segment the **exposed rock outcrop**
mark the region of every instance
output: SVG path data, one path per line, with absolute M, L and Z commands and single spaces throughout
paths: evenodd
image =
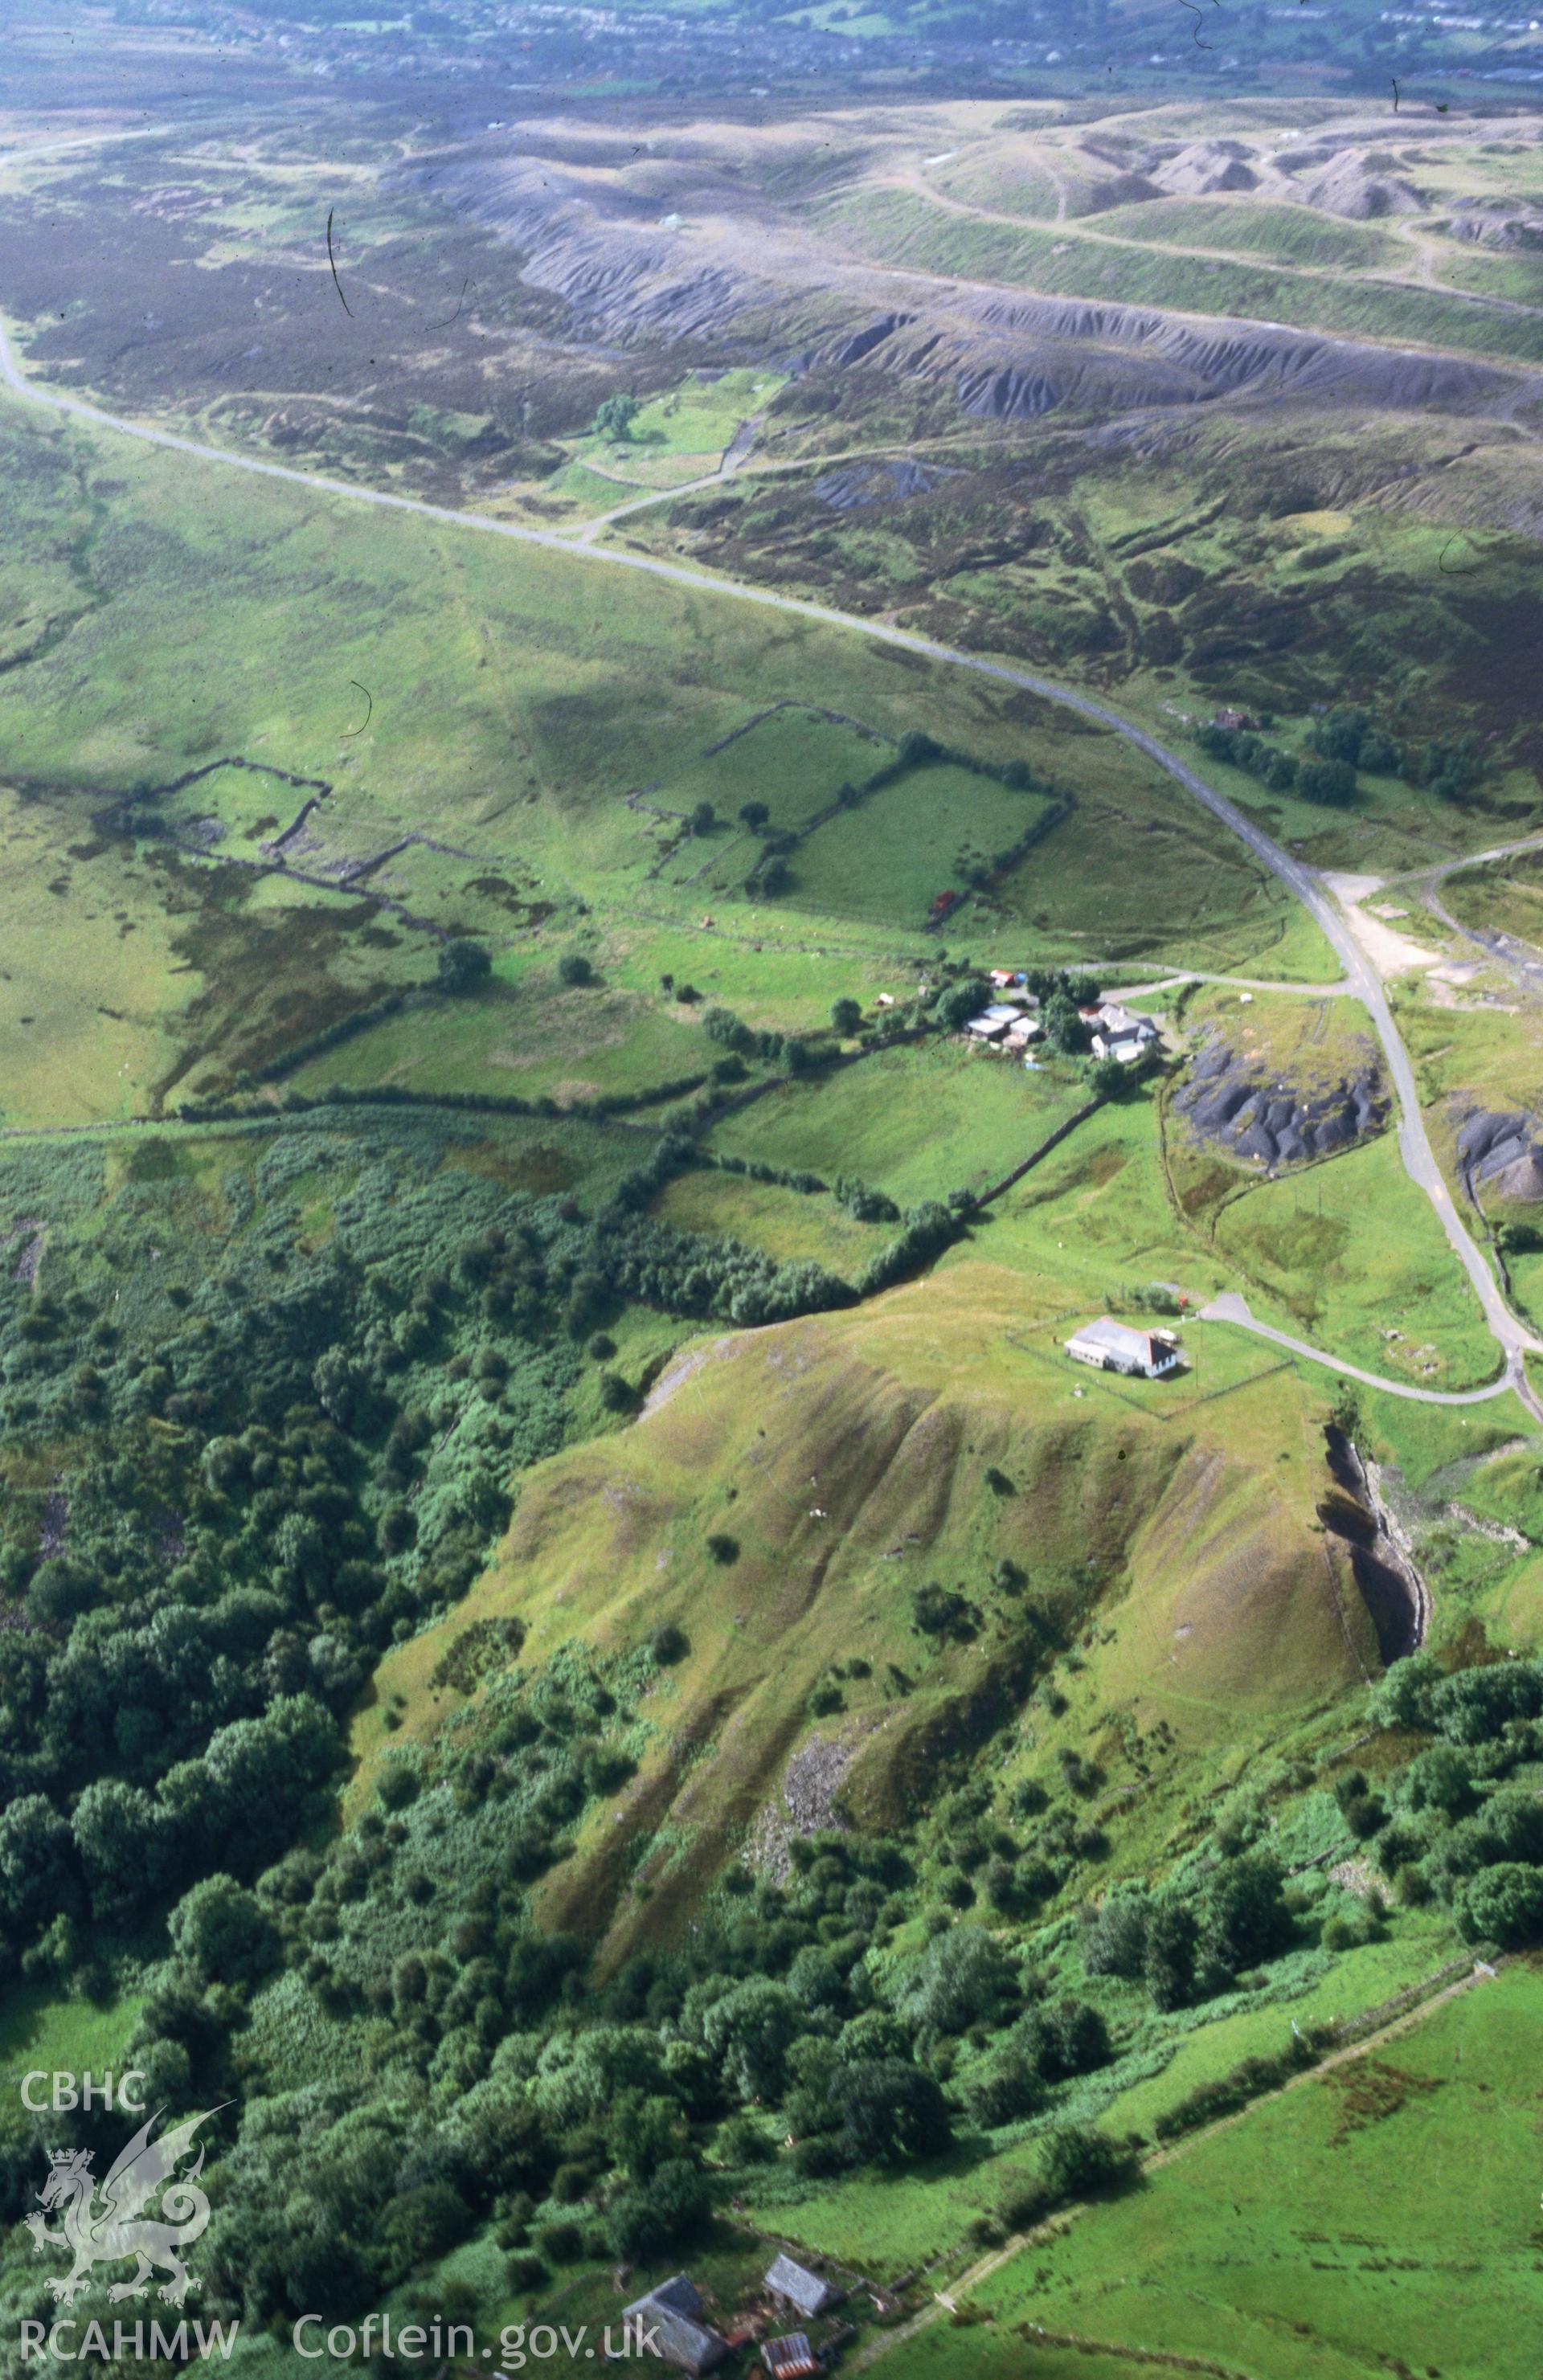
M 832 508 L 843 512 L 904 501 L 916 495 L 928 493 L 943 480 L 959 475 L 945 467 L 928 465 L 907 457 L 876 463 L 848 466 L 821 477 L 815 484 L 815 494 Z
M 1318 1509 L 1325 1527 L 1344 1542 L 1356 1583 L 1376 1629 L 1379 1653 L 1385 1665 L 1408 1655 L 1426 1642 L 1432 1607 L 1429 1591 L 1415 1560 L 1414 1549 L 1393 1512 L 1382 1499 L 1380 1475 L 1342 1428 L 1331 1424 L 1325 1431 L 1327 1460 L 1335 1490 Z
M 1190 197 L 1256 188 L 1259 177 L 1251 160 L 1252 153 L 1247 144 L 1233 140 L 1200 140 L 1187 143 L 1174 154 L 1146 165 L 1146 177 L 1170 195 Z
M 1272 1169 L 1331 1154 L 1378 1132 L 1386 1121 L 1391 1102 L 1380 1067 L 1369 1047 L 1366 1065 L 1354 1075 L 1343 1074 L 1323 1086 L 1299 1086 L 1284 1081 L 1259 1061 L 1237 1053 L 1224 1040 L 1213 1039 L 1194 1062 L 1189 1081 L 1176 1093 L 1172 1104 L 1198 1137 L 1238 1158 L 1257 1160 Z
M 1456 1147 L 1462 1178 L 1470 1196 L 1487 1192 L 1494 1197 L 1527 1202 L 1543 1201 L 1543 1143 L 1538 1142 L 1539 1120 L 1523 1111 L 1497 1112 L 1480 1109 L 1470 1113 L 1458 1130 Z
M 1424 203 L 1416 190 L 1393 172 L 1379 169 L 1382 161 L 1347 151 L 1328 160 L 1318 170 L 1302 175 L 1292 194 L 1298 201 L 1348 220 L 1371 220 L 1391 215 L 1421 212 Z
M 1452 201 L 1452 217 L 1440 227 L 1452 239 L 1507 249 L 1537 249 L 1543 247 L 1543 206 L 1526 200 L 1506 200 L 1496 198 L 1464 197 Z

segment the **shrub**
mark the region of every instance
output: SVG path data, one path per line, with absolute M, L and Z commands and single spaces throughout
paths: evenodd
M 1153 2132 L 1160 2141 L 1172 2139 L 1239 2109 L 1265 2093 L 1277 2089 L 1293 2074 L 1312 2064 L 1335 2039 L 1333 2026 L 1317 2023 L 1303 2031 L 1294 2029 L 1289 2046 L 1275 2057 L 1248 2057 L 1226 2075 L 1201 2083 L 1154 2120 Z
M 1163 2012 L 1186 2005 L 1194 1994 L 1197 1928 L 1192 1912 L 1182 1901 L 1163 1898 L 1152 1902 L 1148 1912 L 1143 1976 L 1155 2008 Z
M 709 1535 L 706 1541 L 707 1549 L 714 1562 L 724 1567 L 731 1566 L 738 1560 L 741 1549 L 738 1540 L 727 1533 L 715 1532 Z
M 944 1642 L 967 1643 L 978 1635 L 982 1619 L 978 1609 L 956 1590 L 944 1589 L 938 1582 L 929 1582 L 912 1593 L 912 1625 L 919 1633 Z
M 975 1925 L 960 1925 L 933 1938 L 921 1957 L 913 1984 L 899 2010 L 904 2021 L 942 2034 L 961 2034 L 977 2020 L 990 2020 L 997 2012 L 1008 1987 L 1008 1972 L 1002 1951 L 993 1936 Z
M 766 2132 L 749 2118 L 742 2115 L 731 2118 L 720 2127 L 714 2142 L 714 2153 L 719 2162 L 730 2168 L 770 2163 L 775 2158 L 775 2148 Z
M 1108 2062 L 1112 2052 L 1106 2022 L 1096 2008 L 1069 1997 L 1030 2011 L 1014 2029 L 1014 2036 L 1048 2081 L 1058 2081 L 1093 2070 Z
M 391 2263 L 399 2269 L 416 2267 L 437 2260 L 465 2237 L 472 2217 L 458 2191 L 447 2180 L 431 2180 L 401 2192 L 388 2204 L 382 2223 L 383 2241 Z
M 1356 776 L 1354 765 L 1343 759 L 1321 759 L 1301 763 L 1297 770 L 1296 791 L 1306 799 L 1324 806 L 1343 806 L 1353 798 L 1356 790 Z
M 1220 1964 L 1234 1972 L 1251 1967 L 1279 1954 L 1291 1942 L 1292 1920 L 1282 1898 L 1283 1878 L 1279 1863 L 1269 1853 L 1250 1853 L 1223 1862 L 1209 1882 L 1203 1907 L 1203 1933 L 1206 1949 Z
M 1543 1869 L 1515 1862 L 1500 1862 L 1464 1882 L 1453 1903 L 1458 1931 L 1467 1943 L 1495 1942 L 1507 1949 L 1537 1941 L 1543 1933 Z
M 1461 1744 L 1479 1744 L 1499 1735 L 1508 1719 L 1537 1718 L 1543 1709 L 1543 1669 L 1532 1662 L 1495 1663 L 1452 1673 L 1436 1683 L 1429 1694 L 1429 1709 L 1436 1730 L 1450 1742 Z
M 633 392 L 616 391 L 603 399 L 596 411 L 592 425 L 592 435 L 610 441 L 623 443 L 630 439 L 633 424 L 641 407 L 641 401 Z
M 191 1888 L 170 1914 L 169 1930 L 174 1951 L 207 1984 L 251 1985 L 278 1961 L 280 1945 L 272 1918 L 255 1895 L 227 1875 L 216 1874 Z
M 1145 1893 L 1127 1892 L 1111 1897 L 1098 1911 L 1089 1912 L 1084 1921 L 1082 1938 L 1084 1967 L 1089 1975 L 1112 1974 L 1127 1978 L 1139 1977 L 1146 1963 L 1149 1906 Z
M 377 1530 L 377 1543 L 381 1552 L 389 1557 L 407 1550 L 416 1543 L 419 1523 L 411 1506 L 402 1501 L 395 1501 L 385 1507 L 381 1515 Z
M 1019 2182 L 1011 2188 L 1001 2204 L 998 2219 L 1007 2233 L 1017 2233 L 1031 2230 L 1052 2210 L 1055 2202 L 1042 2183 L 1038 2181 Z
M 1023 2053 L 1009 2049 L 991 2065 L 967 2078 L 964 2087 L 966 2106 L 973 2120 L 988 2129 L 997 2128 L 1033 2114 L 1043 2102 L 1046 2088 L 1036 2065 Z
M 1039 2177 L 1051 2203 L 1063 2204 L 1075 2199 L 1109 2194 L 1129 2186 L 1139 2175 L 1139 2155 L 1132 2143 L 1115 2140 L 1090 2127 L 1069 2125 L 1049 2133 L 1040 2154 Z
M 386 1810 L 401 1810 L 417 1800 L 420 1788 L 420 1782 L 417 1770 L 401 1760 L 393 1760 L 384 1767 L 377 1781 L 377 1797 Z
M 492 972 L 492 956 L 480 943 L 465 937 L 456 937 L 441 945 L 436 963 L 436 980 L 441 990 L 457 995 L 470 991 L 488 979 Z
M 557 972 L 560 980 L 564 985 L 573 987 L 591 984 L 595 979 L 591 962 L 580 953 L 569 952 L 563 954 L 558 963 Z
M 841 2113 L 843 2143 L 853 2162 L 905 2163 L 938 2155 L 951 2144 L 952 2130 L 947 2107 L 937 2079 L 905 2059 L 884 2058 L 854 2062 L 836 2069 L 830 2085 L 831 2102 Z
M 650 1640 L 650 1651 L 654 1663 L 661 1667 L 674 1666 L 685 1658 L 690 1650 L 689 1641 L 684 1632 L 673 1623 L 663 1623 L 653 1633 Z
M 791 2161 L 796 2173 L 807 2179 L 829 2179 L 844 2170 L 850 2161 L 840 2135 L 832 2133 L 810 2135 L 797 2142 L 794 2149 Z

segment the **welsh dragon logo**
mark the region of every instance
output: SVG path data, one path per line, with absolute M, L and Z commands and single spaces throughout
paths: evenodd
M 192 2117 L 152 2141 L 151 2134 L 162 2110 L 152 2114 L 124 2148 L 100 2183 L 91 2170 L 92 2151 L 52 2151 L 50 2174 L 38 2200 L 43 2210 L 25 2216 L 37 2252 L 52 2247 L 66 2249 L 74 2259 L 68 2273 L 45 2283 L 56 2301 L 72 2305 L 98 2265 L 135 2258 L 135 2273 L 108 2289 L 110 2302 L 144 2295 L 157 2267 L 169 2277 L 157 2293 L 163 2301 L 179 2306 L 197 2282 L 189 2277 L 182 2252 L 201 2236 L 210 2222 L 210 2203 L 198 2183 L 206 2154 L 201 2143 L 188 2173 L 176 2179 L 178 2163 L 193 2155 L 195 2131 L 217 2108 Z M 159 2191 L 161 2220 L 141 2219 Z M 62 2207 L 60 2228 L 48 2228 L 46 2211 Z

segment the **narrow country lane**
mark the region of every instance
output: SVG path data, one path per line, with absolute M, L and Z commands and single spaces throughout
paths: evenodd
M 1235 1293 L 1222 1293 L 1200 1310 L 1199 1318 L 1240 1327 L 1290 1352 L 1348 1378 L 1399 1398 L 1445 1406 L 1464 1406 L 1488 1402 L 1509 1391 L 1513 1385 L 1509 1373 L 1484 1387 L 1468 1390 L 1436 1390 L 1375 1375 L 1255 1318 L 1243 1296 Z
M 1348 993 L 1367 1008 L 1383 1049 L 1400 1103 L 1399 1148 L 1408 1175 L 1429 1199 L 1453 1252 L 1473 1284 L 1491 1335 L 1501 1349 L 1511 1383 L 1532 1415 L 1543 1425 L 1543 1403 L 1525 1376 L 1525 1352 L 1543 1353 L 1543 1344 L 1513 1314 L 1486 1259 L 1463 1222 L 1439 1168 L 1421 1113 L 1414 1073 L 1381 983 L 1340 909 L 1317 874 L 1276 844 L 1253 820 L 1151 734 L 1095 698 L 1027 670 L 963 651 L 887 624 L 668 561 L 363 486 L 221 448 L 129 419 L 28 380 L 16 361 L 6 328 L 0 323 L 0 381 L 19 398 L 99 430 L 108 430 L 191 457 L 342 499 L 413 515 L 471 532 L 499 537 L 578 563 L 626 569 L 674 585 L 867 638 L 1039 696 L 1094 721 L 1141 750 L 1254 854 L 1307 910 L 1341 960 Z

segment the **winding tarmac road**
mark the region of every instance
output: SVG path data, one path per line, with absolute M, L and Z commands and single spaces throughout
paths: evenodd
M 491 535 L 561 556 L 569 564 L 626 569 L 687 589 L 857 635 L 1032 694 L 1095 721 L 1142 751 L 1247 848 L 1306 907 L 1342 962 L 1344 992 L 1366 1006 L 1382 1047 L 1400 1103 L 1399 1148 L 1406 1172 L 1430 1200 L 1450 1245 L 1475 1289 L 1491 1335 L 1502 1352 L 1507 1378 L 1533 1416 L 1543 1424 L 1543 1403 L 1525 1378 L 1524 1354 L 1543 1352 L 1543 1343 L 1513 1315 L 1482 1253 L 1459 1216 L 1425 1130 L 1414 1073 L 1379 979 L 1334 900 L 1317 874 L 1275 843 L 1255 821 L 1152 735 L 1100 700 L 1030 671 L 982 658 L 884 623 L 648 555 L 362 486 L 218 447 L 128 419 L 28 380 L 16 361 L 5 326 L 0 323 L 0 382 L 19 398 L 46 410 L 187 456 L 297 486 L 305 492 L 413 515 L 472 533 Z

